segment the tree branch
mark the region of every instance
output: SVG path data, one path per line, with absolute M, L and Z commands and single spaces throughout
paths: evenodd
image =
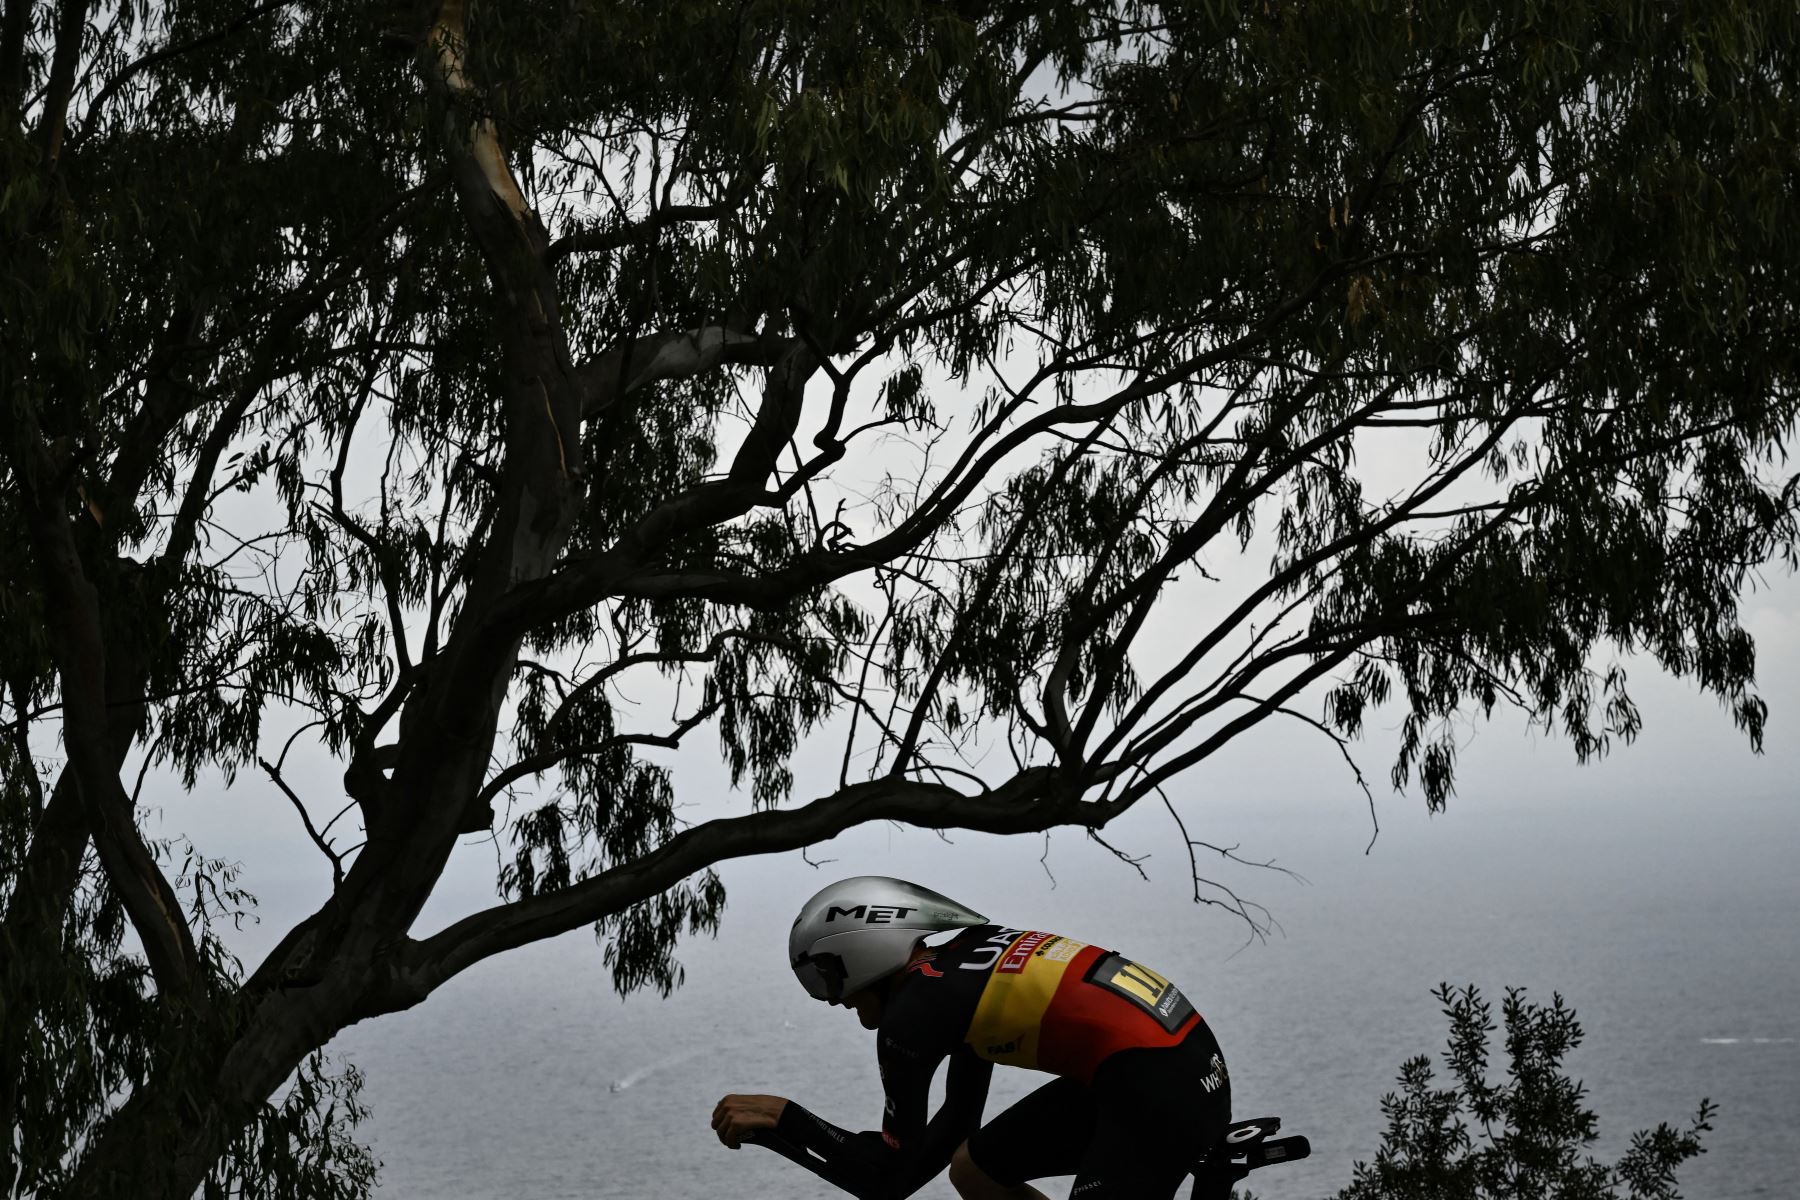
M 169 436 L 203 396 L 175 377 L 177 365 L 200 329 L 204 315 L 194 305 L 179 302 L 174 305 L 161 338 L 151 354 L 143 374 L 146 396 L 131 417 L 99 493 L 100 524 L 117 535 L 126 522 L 120 519 L 119 508 L 136 505 L 145 477 L 164 450 Z
M 583 394 L 583 420 L 590 420 L 623 396 L 655 382 L 696 377 L 722 365 L 773 366 L 792 349 L 794 339 L 765 337 L 727 323 L 633 338 L 624 345 L 591 358 L 575 369 Z
M 888 777 L 856 784 L 797 809 L 773 810 L 711 821 L 679 833 L 658 849 L 560 891 L 501 905 L 473 915 L 424 940 L 408 944 L 398 955 L 389 992 L 373 999 L 366 1016 L 413 1006 L 457 973 L 497 953 L 587 925 L 658 894 L 697 871 L 726 859 L 795 849 L 831 838 L 854 826 L 877 820 L 893 820 L 927 828 L 956 828 L 999 833 L 1034 832 L 1065 824 L 1098 828 L 1120 810 L 1082 801 L 1049 768 L 1030 768 L 995 789 L 972 796 L 939 784 Z
M 742 204 L 742 197 L 705 204 L 671 204 L 658 207 L 639 222 L 608 228 L 583 228 L 555 240 L 549 246 L 548 261 L 553 264 L 572 254 L 610 251 L 652 240 L 662 230 L 684 223 L 712 220 L 728 215 Z
M 1516 411 L 1497 421 L 1477 448 L 1418 488 L 1403 502 L 1368 527 L 1356 527 L 1288 563 L 1255 590 L 1219 622 L 1151 686 L 1146 688 L 1097 749 L 1096 755 L 1104 759 L 1175 683 L 1186 676 L 1198 663 L 1268 600 L 1299 580 L 1308 571 L 1356 545 L 1368 543 L 1409 518 L 1410 514 L 1444 491 L 1484 457 L 1521 416 Z M 1259 491 L 1270 485 L 1267 479 Z
M 402 679 L 412 674 L 413 666 L 408 647 L 401 607 L 400 585 L 393 556 L 385 542 L 348 513 L 344 503 L 343 483 L 356 427 L 373 391 L 378 361 L 371 358 L 365 369 L 356 397 L 340 437 L 337 457 L 329 475 L 331 503 L 329 513 L 334 522 L 349 534 L 368 551 L 382 585 L 396 661 Z M 383 523 L 385 528 L 387 475 L 382 476 Z
M 24 53 L 26 36 L 30 23 L 33 0 L 4 0 L 4 11 L 0 15 L 0 120 L 9 123 L 19 118 L 25 107 L 25 80 Z
M 305 805 L 283 778 L 277 766 L 259 757 L 258 763 L 270 779 L 287 798 L 299 814 L 309 838 L 327 858 L 331 865 L 334 891 L 343 884 L 342 857 L 335 851 L 315 826 Z
M 26 411 L 7 425 L 6 444 L 36 560 L 44 585 L 52 655 L 58 666 L 64 703 L 64 740 L 89 831 L 111 884 L 117 891 L 141 941 L 165 1003 L 203 1009 L 208 1005 L 197 949 L 175 893 L 138 834 L 129 796 L 124 792 L 110 749 L 113 738 L 108 715 L 106 644 L 102 635 L 98 593 L 86 573 L 69 524 L 62 511 L 61 474 L 42 440 L 34 413 Z
M 1350 752 L 1348 739 L 1319 719 L 1284 705 L 1277 705 L 1274 711 L 1295 719 L 1317 730 L 1330 739 L 1351 771 L 1357 786 L 1364 796 L 1370 813 L 1372 829 L 1371 837 L 1365 848 L 1365 855 L 1370 852 L 1379 836 L 1380 828 L 1375 801 L 1361 769 Z M 1262 700 L 1246 693 L 1241 698 L 1252 703 L 1261 704 Z
M 1203 877 L 1199 871 L 1197 849 L 1205 849 L 1215 853 L 1225 860 L 1247 866 L 1278 871 L 1298 880 L 1299 876 L 1288 868 L 1277 866 L 1272 859 L 1261 862 L 1246 860 L 1236 855 L 1236 847 L 1224 847 L 1192 837 L 1178 811 L 1163 789 L 1157 787 L 1156 792 L 1180 832 L 1190 864 L 1190 876 L 1193 886 L 1192 898 L 1194 903 L 1222 907 L 1243 919 L 1250 930 L 1252 939 L 1264 939 L 1275 925 L 1272 915 L 1265 906 L 1244 899 L 1233 889 L 1220 882 Z M 1227 902 L 1203 895 L 1202 886 L 1215 888 L 1229 898 Z
M 1152 768 L 1144 757 L 1132 760 L 1143 764 L 1143 778 L 1127 786 L 1116 803 L 1128 808 L 1169 778 L 1207 758 L 1232 739 L 1256 725 L 1313 682 L 1334 669 L 1364 643 L 1365 639 L 1348 642 L 1329 651 L 1321 650 L 1317 659 L 1282 685 L 1267 698 L 1254 704 L 1250 711 L 1226 724 L 1196 746 Z M 1198 720 L 1201 713 L 1196 713 L 1192 720 Z
M 512 764 L 500 772 L 478 793 L 477 802 L 485 805 L 521 779 L 537 775 L 571 759 L 590 756 L 620 745 L 646 745 L 677 750 L 682 737 L 714 714 L 723 705 L 723 701 L 715 701 L 700 708 L 681 721 L 667 734 L 625 734 L 615 735 L 596 741 L 549 749 Z
M 45 105 L 36 134 L 43 160 L 53 165 L 57 160 L 64 136 L 68 105 L 71 99 L 90 0 L 61 0 L 56 29 L 56 38 L 47 86 Z
M 678 664 L 714 661 L 727 642 L 738 639 L 753 639 L 748 630 L 733 628 L 720 631 L 713 636 L 706 647 L 698 651 L 667 650 L 625 654 L 593 672 L 568 692 L 544 726 L 545 734 L 551 732 L 564 720 L 577 704 L 609 680 L 636 666 L 655 664 Z

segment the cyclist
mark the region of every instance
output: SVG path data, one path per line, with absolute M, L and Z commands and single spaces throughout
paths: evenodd
M 830 885 L 805 903 L 790 932 L 789 961 L 809 995 L 854 1010 L 864 1027 L 878 1032 L 878 1060 L 887 1101 L 880 1133 L 848 1133 L 782 1096 L 726 1095 L 713 1110 L 712 1128 L 728 1147 L 765 1130 L 818 1156 L 839 1184 L 860 1197 L 905 1197 L 949 1165 L 951 1183 L 966 1200 L 1042 1198 L 1027 1181 L 1074 1174 L 1073 1200 L 1170 1198 L 1195 1161 L 1221 1138 L 1230 1122 L 1229 1079 L 1220 1051 L 1204 1020 L 1164 977 L 1119 955 L 1051 933 L 1004 928 L 935 891 L 898 879 L 863 875 Z M 980 1119 L 994 1063 L 1034 1068 L 1057 1076 L 984 1126 Z M 929 1086 L 938 1064 L 949 1058 L 944 1105 L 927 1121 Z M 928 935 L 956 931 L 939 946 L 926 945 Z

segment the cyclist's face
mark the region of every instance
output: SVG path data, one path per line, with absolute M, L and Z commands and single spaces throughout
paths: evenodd
M 880 994 L 871 988 L 864 988 L 840 1000 L 833 1000 L 832 1004 L 840 1004 L 855 1011 L 861 1024 L 865 1029 L 874 1030 L 879 1028 L 882 1011 L 882 1000 Z

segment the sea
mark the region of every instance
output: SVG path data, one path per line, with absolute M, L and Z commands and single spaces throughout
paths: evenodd
M 825 1198 L 834 1190 L 764 1150 L 721 1147 L 707 1125 L 715 1100 L 734 1091 L 787 1095 L 848 1128 L 877 1128 L 882 1108 L 872 1038 L 848 1012 L 808 1000 L 784 965 L 786 928 L 803 898 L 841 875 L 882 872 L 918 879 L 1011 926 L 1049 930 L 1121 951 L 1176 980 L 1209 1020 L 1229 1060 L 1237 1117 L 1274 1116 L 1311 1141 L 1311 1158 L 1258 1171 L 1248 1184 L 1261 1200 L 1332 1197 L 1381 1143 L 1381 1100 L 1408 1056 L 1441 1058 L 1446 1028 L 1433 987 L 1474 984 L 1498 1007 L 1508 986 L 1546 1004 L 1559 993 L 1578 1013 L 1586 1038 L 1566 1063 L 1601 1119 L 1594 1155 L 1611 1162 L 1639 1129 L 1687 1122 L 1704 1097 L 1719 1105 L 1705 1154 L 1681 1173 L 1683 1195 L 1704 1200 L 1800 1196 L 1800 787 L 1781 781 L 1754 794 L 1713 794 L 1702 766 L 1675 778 L 1644 772 L 1597 788 L 1573 771 L 1518 794 L 1498 785 L 1453 798 L 1449 812 L 1428 816 L 1417 801 L 1381 799 L 1378 828 L 1357 792 L 1232 808 L 1185 795 L 1193 853 L 1167 813 L 1147 812 L 1107 832 L 1107 846 L 1068 831 L 1043 840 L 868 828 L 808 852 L 741 861 L 723 871 L 730 899 L 718 937 L 689 937 L 678 952 L 686 979 L 671 995 L 616 996 L 592 933 L 573 934 L 480 964 L 413 1010 L 345 1030 L 328 1051 L 364 1071 L 371 1116 L 361 1130 L 381 1162 L 379 1197 L 454 1200 Z M 489 865 L 452 878 L 439 900 L 443 919 L 490 899 L 492 847 L 464 856 Z M 1023 1070 L 998 1069 L 989 1105 L 993 1113 L 1046 1079 Z M 920 1194 L 954 1196 L 941 1177 Z

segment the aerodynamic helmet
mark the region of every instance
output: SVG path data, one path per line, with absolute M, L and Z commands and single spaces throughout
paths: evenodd
M 936 892 L 904 880 L 879 876 L 858 876 L 829 885 L 806 902 L 792 925 L 789 942 L 789 962 L 807 993 L 820 1000 L 839 1000 L 905 967 L 918 943 L 931 933 L 985 924 L 987 918 Z

